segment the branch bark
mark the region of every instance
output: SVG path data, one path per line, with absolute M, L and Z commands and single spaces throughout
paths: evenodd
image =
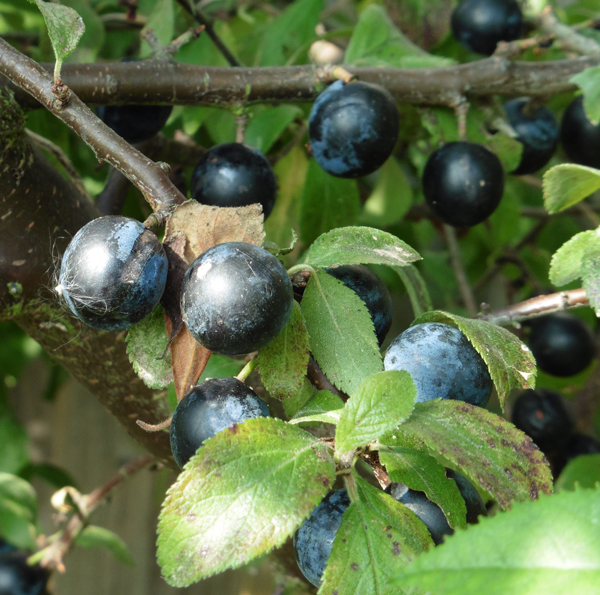
M 324 84 L 334 81 L 333 69 L 311 66 L 232 68 L 207 67 L 167 61 L 146 61 L 103 64 L 65 64 L 61 72 L 64 82 L 85 103 L 98 105 L 159 103 L 181 105 L 197 105 L 225 107 L 241 103 L 308 102 L 314 100 Z M 513 61 L 498 56 L 449 67 L 424 69 L 348 68 L 349 72 L 363 81 L 384 85 L 398 102 L 425 105 L 454 105 L 463 97 L 472 98 L 496 94 L 514 96 L 547 96 L 574 91 L 577 87 L 568 80 L 586 68 L 600 64 L 600 56 L 587 56 L 573 59 L 542 62 Z M 30 108 L 39 108 L 40 104 L 19 89 L 12 87 L 20 104 Z M 52 71 L 53 64 L 42 64 L 45 70 Z M 3 41 L 0 48 L 11 47 Z

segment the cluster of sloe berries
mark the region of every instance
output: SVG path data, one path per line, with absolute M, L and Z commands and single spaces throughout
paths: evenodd
M 47 595 L 46 585 L 48 580 L 48 573 L 38 565 L 33 566 L 27 565 L 27 555 L 1 539 L 0 540 L 0 595 Z

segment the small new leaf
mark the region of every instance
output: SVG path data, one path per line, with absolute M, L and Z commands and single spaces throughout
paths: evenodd
M 326 375 L 335 386 L 345 392 L 352 393 L 364 379 L 375 373 L 382 371 L 383 365 L 374 330 L 373 322 L 363 301 L 350 289 L 334 278 L 323 271 L 315 271 L 310 278 L 302 300 L 301 307 L 309 334 L 311 351 Z
M 425 452 L 407 448 L 382 448 L 379 452 L 380 460 L 385 466 L 392 481 L 403 483 L 411 489 L 426 493 L 428 498 L 439 506 L 443 511 L 451 527 L 466 526 L 466 506 L 455 481 L 446 477 L 445 468 L 431 456 Z
M 353 475 L 348 481 L 348 489 L 352 502 L 343 516 L 343 520 L 334 540 L 332 552 L 324 573 L 319 595 L 381 595 L 394 593 L 400 595 L 405 591 L 390 590 L 390 577 L 413 557 L 426 549 L 431 543 L 429 532 L 410 510 L 383 492 L 373 487 L 359 477 Z
M 140 322 L 130 328 L 126 337 L 127 345 L 127 353 L 135 371 L 148 387 L 152 389 L 164 389 L 174 380 L 171 369 L 171 356 L 169 350 L 165 355 L 165 350 L 168 338 L 165 332 L 164 310 L 158 305 L 152 313 Z
M 309 358 L 309 340 L 308 335 L 299 304 L 294 300 L 292 314 L 284 330 L 270 343 L 258 352 L 258 363 L 262 380 L 266 388 L 272 396 L 281 400 L 292 397 L 302 388 L 303 379 L 306 374 Z
M 428 322 L 440 322 L 454 326 L 462 331 L 486 364 L 498 394 L 501 405 L 504 406 L 505 399 L 512 388 L 535 388 L 536 367 L 535 360 L 529 348 L 512 333 L 494 324 L 485 321 L 469 319 L 459 316 L 439 311 L 433 311 L 425 314 L 415 321 L 412 325 Z
M 106 549 L 119 561 L 128 566 L 134 566 L 134 561 L 124 540 L 112 531 L 101 527 L 91 525 L 84 528 L 75 541 L 77 545 L 89 549 L 99 547 Z
M 336 450 L 340 453 L 346 452 L 368 443 L 403 423 L 412 414 L 416 393 L 416 388 L 410 374 L 405 371 L 385 371 L 373 375 L 363 381 L 358 387 L 344 407 L 336 431 Z
M 581 278 L 582 274 L 582 264 L 586 253 L 592 246 L 598 251 L 600 251 L 600 237 L 597 230 L 591 230 L 578 233 L 560 247 L 553 256 L 550 265 L 549 278 L 552 283 L 559 287 Z
M 314 241 L 306 255 L 305 262 L 313 266 L 324 267 L 347 264 L 381 264 L 401 267 L 421 259 L 420 255 L 410 246 L 392 234 L 371 227 L 345 227 L 336 229 L 322 235 Z
M 74 51 L 85 30 L 85 26 L 83 20 L 74 9 L 54 2 L 47 2 L 43 0 L 34 0 L 43 16 L 47 27 L 49 36 L 54 52 L 56 59 L 55 72 L 54 70 L 55 83 L 60 77 L 60 69 L 65 58 Z
M 600 170 L 581 165 L 571 164 L 562 164 L 553 167 L 546 172 L 543 177 L 544 204 L 549 213 L 556 213 L 571 207 L 592 194 L 600 188 Z
M 536 499 L 540 493 L 549 493 L 552 488 L 552 478 L 545 456 L 526 435 L 504 419 L 482 408 L 454 400 L 434 400 L 417 404 L 411 417 L 399 429 L 394 431 L 395 436 L 386 436 L 380 440 L 385 446 L 414 448 L 418 444 L 423 444 L 432 454 L 441 456 L 463 472 L 473 481 L 494 498 L 503 509 L 508 508 L 513 500 Z
M 598 593 L 600 582 L 600 489 L 566 492 L 542 498 L 538 501 L 518 503 L 509 512 L 501 513 L 489 518 L 480 518 L 479 523 L 448 538 L 442 547 L 433 548 L 420 556 L 396 575 L 394 584 L 401 589 L 417 588 L 421 591 L 438 595 L 462 595 L 466 593 L 484 593 L 488 595 L 505 595 L 510 593 L 521 595 L 560 595 L 571 593 L 590 595 Z
M 305 431 L 274 418 L 255 418 L 225 430 L 205 442 L 187 464 L 168 493 L 161 512 L 158 529 L 158 562 L 168 583 L 174 586 L 183 587 L 229 568 L 236 568 L 282 544 L 303 521 L 326 494 L 335 479 L 333 460 L 321 441 Z

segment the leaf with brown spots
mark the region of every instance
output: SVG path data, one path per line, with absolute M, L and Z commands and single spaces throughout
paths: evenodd
M 295 426 L 274 418 L 254 418 L 237 425 L 234 431 L 227 429 L 206 441 L 179 474 L 177 482 L 170 488 L 162 508 L 158 529 L 158 562 L 168 583 L 174 586 L 182 587 L 230 568 L 237 568 L 281 545 L 305 519 L 325 495 L 335 480 L 334 462 L 325 445 L 317 438 Z
M 332 552 L 323 576 L 323 582 L 318 595 L 365 595 L 403 594 L 396 588 L 390 590 L 389 579 L 404 565 L 416 555 L 427 549 L 432 543 L 429 532 L 410 510 L 387 494 L 373 487 L 356 474 L 347 480 L 348 491 L 352 502 L 343 516 L 343 520 L 334 540 Z
M 506 420 L 484 409 L 463 402 L 452 400 L 434 400 L 417 404 L 411 418 L 390 435 L 381 439 L 381 443 L 388 446 L 405 446 L 413 449 L 420 442 L 435 456 L 441 456 L 494 498 L 503 509 L 509 508 L 513 500 L 536 499 L 541 492 L 550 493 L 552 489 L 552 478 L 548 464 L 544 456 L 531 439 Z
M 203 205 L 194 200 L 189 200 L 175 209 L 167 223 L 163 245 L 169 261 L 169 268 L 166 288 L 161 302 L 166 312 L 165 325 L 170 341 L 172 369 L 178 401 L 197 382 L 210 356 L 210 352 L 195 341 L 184 326 L 181 318 L 180 303 L 181 288 L 184 276 L 188 268 L 199 255 L 212 246 L 231 241 L 242 241 L 261 246 L 264 239 L 262 207 L 257 204 L 244 207 L 224 208 Z

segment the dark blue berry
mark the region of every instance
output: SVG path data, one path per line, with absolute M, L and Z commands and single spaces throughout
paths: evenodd
M 342 516 L 349 506 L 350 502 L 346 489 L 341 489 L 329 493 L 313 511 L 310 516 L 295 533 L 293 542 L 297 563 L 303 574 L 310 583 L 317 587 L 321 586 L 322 576 L 333 548 L 333 542 L 342 522 Z
M 257 149 L 238 143 L 228 143 L 213 147 L 204 154 L 193 171 L 191 183 L 191 197 L 203 204 L 222 207 L 239 207 L 257 203 L 262 204 L 264 217 L 268 217 L 274 207 L 277 191 L 277 179 L 266 157 Z
M 515 0 L 464 0 L 455 9 L 452 14 L 451 21 L 452 30 L 455 38 L 469 50 L 486 55 L 493 55 L 499 41 L 512 41 L 521 38 L 522 22 L 522 14 L 518 4 Z
M 582 320 L 571 314 L 565 312 L 561 312 L 534 319 L 528 324 L 531 328 L 528 340 L 528 344 L 536 360 L 538 368 L 553 376 L 568 377 L 583 371 L 594 359 L 596 352 L 596 348 L 594 336 L 591 330 Z
M 178 404 L 173 416 L 170 428 L 170 437 L 172 453 L 179 467 L 182 468 L 195 453 L 204 441 L 226 428 L 253 418 L 270 416 L 266 403 L 251 389 L 235 377 L 210 379 L 189 391 Z
M 327 273 L 333 276 L 355 292 L 365 304 L 373 321 L 378 341 L 381 346 L 391 326 L 393 313 L 392 302 L 388 289 L 380 278 L 364 265 L 342 265 L 324 269 Z
M 558 142 L 559 130 L 558 125 L 551 111 L 544 106 L 537 107 L 532 114 L 526 114 L 523 110 L 528 103 L 528 99 L 514 99 L 504 103 L 504 108 L 511 125 L 518 134 L 517 138 L 523 145 L 523 151 L 520 164 L 512 173 L 518 175 L 533 173 L 546 165 L 554 153 Z
M 405 370 L 410 373 L 417 389 L 416 403 L 435 399 L 455 399 L 482 407 L 486 405 L 490 397 L 493 386 L 486 364 L 462 332 L 450 325 L 439 323 L 424 323 L 411 327 L 398 336 L 390 345 L 384 359 L 385 370 Z
M 423 188 L 426 200 L 434 214 L 446 224 L 456 227 L 470 227 L 484 221 L 495 211 L 502 197 L 504 186 L 504 176 L 501 164 L 497 156 L 480 145 L 468 142 L 452 142 L 444 145 L 432 153 L 427 162 L 423 174 Z
M 293 302 L 292 283 L 283 265 L 271 254 L 263 248 L 245 242 L 229 242 L 212 247 L 199 256 L 186 272 L 182 287 L 181 308 L 184 320 L 192 336 L 204 346 L 213 352 L 230 355 L 248 353 L 258 350 L 274 339 L 284 328 L 291 314 Z
M 48 578 L 48 574 L 39 565 L 33 566 L 29 566 L 26 561 L 26 555 L 16 552 L 11 552 L 0 556 L 0 595 L 46 595 L 46 585 Z
M 514 403 L 511 418 L 514 425 L 530 437 L 543 452 L 555 451 L 558 446 L 566 441 L 574 428 L 573 422 L 561 395 L 552 391 L 541 389 L 527 390 L 521 393 Z
M 594 124 L 587 118 L 583 104 L 583 97 L 579 96 L 573 100 L 564 113 L 560 131 L 560 139 L 564 149 L 570 160 L 578 164 L 600 169 L 600 123 Z
M 480 494 L 470 481 L 460 473 L 446 467 L 446 477 L 454 480 L 465 503 L 467 512 L 466 515 L 466 520 L 468 524 L 477 524 L 479 516 L 487 516 L 487 510 L 484 502 Z
M 123 329 L 141 320 L 150 313 L 158 303 L 164 291 L 167 276 L 168 262 L 161 244 L 154 233 L 148 230 L 139 221 L 119 216 L 106 216 L 94 220 L 87 224 L 73 237 L 63 256 L 57 290 L 62 296 L 71 310 L 81 321 L 95 328 L 107 330 Z
M 172 111 L 172 106 L 148 105 L 112 105 L 97 107 L 97 115 L 103 122 L 129 143 L 138 143 L 153 137 L 164 127 Z
M 344 178 L 355 178 L 369 174 L 379 168 L 390 156 L 397 140 L 399 125 L 399 113 L 393 97 L 385 88 L 377 85 L 361 82 L 345 84 L 339 79 L 318 96 L 309 115 L 309 139 L 312 152 L 319 166 L 331 175 Z

